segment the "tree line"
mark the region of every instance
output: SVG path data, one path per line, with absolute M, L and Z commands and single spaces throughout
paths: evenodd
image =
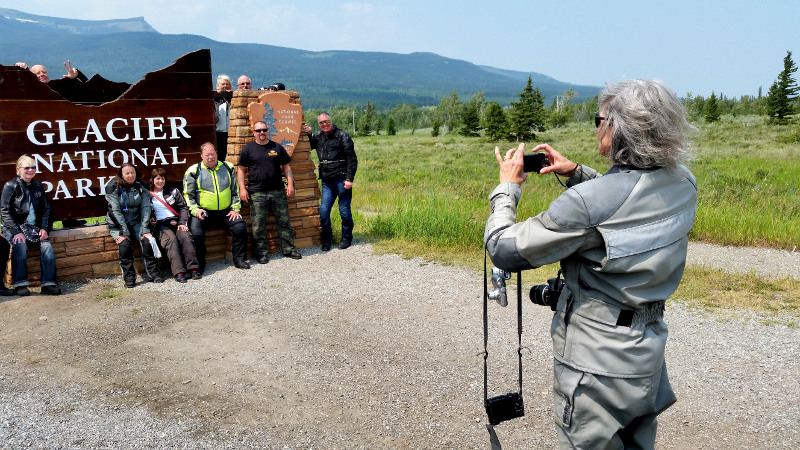
M 577 102 L 577 94 L 570 89 L 555 98 L 549 105 L 545 105 L 544 98 L 538 88 L 532 87 L 532 78 L 528 77 L 527 83 L 518 96 L 518 100 L 505 107 L 494 101 L 486 100 L 482 91 L 463 102 L 455 89 L 449 96 L 442 98 L 437 106 L 419 107 L 413 104 L 403 103 L 379 112 L 373 103 L 367 102 L 366 106 L 336 106 L 327 111 L 337 126 L 357 136 L 365 136 L 383 134 L 394 135 L 399 129 L 410 130 L 412 134 L 422 129 L 429 129 L 432 136 L 455 133 L 470 137 L 483 137 L 491 141 L 505 140 L 524 141 L 534 139 L 537 132 L 565 126 L 570 123 L 592 122 L 598 109 L 598 96 Z M 798 70 L 788 51 L 784 61 L 784 68 L 771 86 L 767 95 L 763 95 L 760 88 L 757 96 L 744 95 L 737 99 L 712 92 L 708 98 L 687 93 L 683 100 L 690 121 L 713 123 L 725 115 L 739 116 L 752 115 L 766 116 L 771 124 L 784 125 L 799 122 L 794 115 L 800 108 L 799 89 L 794 74 Z M 319 109 L 306 111 L 306 123 L 315 124 Z

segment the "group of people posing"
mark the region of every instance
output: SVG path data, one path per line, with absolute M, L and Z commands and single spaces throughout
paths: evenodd
M 183 192 L 168 183 L 166 171 L 159 167 L 152 169 L 148 184 L 142 181 L 138 168 L 130 163 L 123 164 L 105 189 L 108 206 L 106 221 L 108 231 L 119 247 L 119 260 L 125 286 L 132 289 L 136 284 L 133 238 L 138 240 L 145 272 L 140 275 L 145 282 L 164 282 L 156 261 L 164 249 L 173 277 L 178 282 L 202 278 L 206 263 L 205 232 L 212 227 L 223 227 L 231 233 L 233 262 L 238 269 L 250 269 L 247 257 L 248 228 L 240 213 L 242 202 L 250 204 L 255 259 L 261 264 L 269 263 L 269 246 L 266 223 L 268 214 L 274 215 L 281 250 L 284 256 L 294 259 L 302 259 L 294 244 L 294 233 L 290 223 L 288 199 L 295 194 L 294 176 L 290 166 L 291 158 L 283 146 L 270 140 L 265 122 L 256 122 L 253 126 L 254 141 L 246 144 L 239 155 L 238 166 L 220 159 L 214 144 L 207 142 L 201 146 L 201 161 L 188 167 L 183 178 Z M 7 261 L 11 251 L 13 288 L 0 287 L 0 295 L 30 295 L 27 267 L 27 248 L 32 245 L 41 249 L 41 293 L 54 295 L 62 293 L 56 282 L 56 262 L 48 231 L 51 225 L 49 204 L 42 183 L 34 179 L 37 172 L 35 159 L 23 154 L 17 161 L 17 176 L 3 186 L 1 207 L 3 236 L 0 240 L 0 257 Z M 306 125 L 303 131 L 310 135 L 311 145 L 318 153 L 322 195 L 320 210 L 323 252 L 330 250 L 333 236 L 329 212 L 337 198 L 342 219 L 342 237 L 339 248 L 346 249 L 352 244 L 353 221 L 350 206 L 353 180 L 357 169 L 357 160 L 352 139 L 347 133 L 333 125 L 327 112 L 318 116 L 321 130 L 311 136 L 311 128 Z

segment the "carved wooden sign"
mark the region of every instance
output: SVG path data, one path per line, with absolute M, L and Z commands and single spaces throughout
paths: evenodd
M 119 167 L 127 161 L 135 165 L 146 183 L 153 168 L 164 167 L 169 183 L 179 186 L 187 167 L 199 161 L 200 146 L 205 142 L 215 142 L 215 129 L 210 50 L 199 50 L 183 56 L 167 68 L 146 74 L 142 80 L 132 86 L 108 81 L 96 75 L 80 86 L 41 83 L 31 71 L 12 66 L 0 66 L 0 184 L 16 176 L 16 161 L 23 153 L 33 157 L 37 166 L 36 178 L 44 183 L 51 204 L 53 221 L 106 215 L 107 206 L 104 196 L 106 183 L 116 175 Z
M 303 114 L 301 105 L 291 103 L 291 96 L 281 91 L 270 91 L 259 96 L 258 101 L 248 105 L 249 120 L 252 131 L 255 122 L 265 122 L 269 131 L 269 139 L 282 145 L 291 157 L 298 141 L 303 121 Z

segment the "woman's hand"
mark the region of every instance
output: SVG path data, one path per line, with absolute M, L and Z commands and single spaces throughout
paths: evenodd
M 41 240 L 47 240 L 49 236 L 47 230 L 43 229 L 40 229 L 38 234 L 39 234 L 40 241 Z
M 501 157 L 499 147 L 495 146 L 495 155 L 499 165 L 500 171 L 500 183 L 513 182 L 521 185 L 527 178 L 528 174 L 523 171 L 524 167 L 524 143 L 520 143 L 517 149 L 511 149 L 507 151 L 505 157 Z
M 178 225 L 177 230 L 179 231 L 183 231 L 188 232 L 189 230 L 188 226 L 186 225 Z
M 144 233 L 142 236 L 143 239 L 148 239 L 152 238 L 152 234 L 150 233 Z
M 23 243 L 27 240 L 22 232 L 13 235 L 12 240 L 12 244 L 16 244 Z
M 555 150 L 548 144 L 539 144 L 533 149 L 533 153 L 542 150 L 546 151 L 547 158 L 550 165 L 542 168 L 539 173 L 542 174 L 547 174 L 553 172 L 565 176 L 572 175 L 577 167 L 577 164 L 571 161 Z
M 118 245 L 119 244 L 123 241 L 128 239 L 128 237 L 126 236 L 121 236 L 123 235 L 119 236 L 115 239 L 115 241 Z

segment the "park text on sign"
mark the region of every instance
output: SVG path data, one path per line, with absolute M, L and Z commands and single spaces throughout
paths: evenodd
M 137 167 L 143 182 L 147 182 L 153 167 L 165 168 L 168 182 L 180 187 L 184 172 L 193 163 L 199 161 L 200 146 L 206 142 L 215 142 L 215 124 L 209 50 L 199 50 L 183 56 L 170 66 L 148 74 L 136 84 L 110 82 L 96 74 L 83 84 L 60 79 L 42 83 L 29 71 L 13 66 L 0 66 L 0 183 L 16 177 L 16 160 L 25 153 L 35 159 L 37 171 L 36 179 L 43 183 L 50 201 L 54 221 L 101 216 L 106 214 L 105 186 L 123 164 L 130 163 Z
M 248 105 L 248 111 L 251 130 L 255 122 L 264 122 L 268 129 L 269 139 L 282 145 L 291 157 L 298 141 L 303 121 L 303 114 L 301 105 L 291 103 L 291 96 L 281 91 L 270 91 L 258 97 L 258 103 L 252 103 Z

